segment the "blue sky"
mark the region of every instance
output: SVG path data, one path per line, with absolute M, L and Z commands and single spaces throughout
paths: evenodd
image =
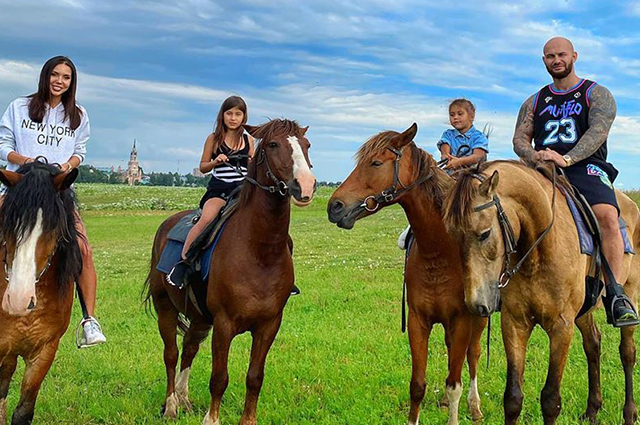
M 238 0 L 234 1 L 186 0 L 164 1 L 0 0 L 0 108 L 4 109 L 13 98 L 34 92 L 41 64 L 52 55 L 70 55 L 80 71 L 78 101 L 88 109 L 92 130 L 86 162 L 100 166 L 125 165 L 133 139 L 137 138 L 141 163 L 145 171 L 188 171 L 197 166 L 204 140 L 211 130 L 221 100 L 234 93 L 243 96 L 249 105 L 249 123 L 258 125 L 269 118 L 286 117 L 310 126 L 311 156 L 319 180 L 342 181 L 353 167 L 353 154 L 368 137 L 385 129 L 402 130 L 415 121 L 419 124 L 418 144 L 433 153 L 440 134 L 448 128 L 447 102 L 461 95 L 477 103 L 476 125 L 493 124 L 490 159 L 513 157 L 511 142 L 516 115 L 523 100 L 551 80 L 541 62 L 541 48 L 547 39 L 558 34 L 572 39 L 579 54 L 577 74 L 595 80 L 611 90 L 618 103 L 618 115 L 609 139 L 610 160 L 622 171 L 616 183 L 622 189 L 640 188 L 640 34 L 640 2 L 569 0 L 515 2 L 511 1 L 456 2 L 421 0 L 322 0 L 292 1 Z

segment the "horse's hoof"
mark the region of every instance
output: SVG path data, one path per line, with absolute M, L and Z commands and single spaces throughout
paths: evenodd
M 479 410 L 475 411 L 472 411 L 471 414 L 472 421 L 473 423 L 477 423 L 482 421 L 484 417 L 481 411 Z
M 192 404 L 188 398 L 188 396 L 184 396 L 180 395 L 178 396 L 179 404 L 186 412 L 191 413 L 193 412 L 193 409 Z
M 202 425 L 220 425 L 219 417 L 216 421 L 213 421 L 209 413 L 209 409 L 205 415 Z
M 175 393 L 172 393 L 166 400 L 164 408 L 163 417 L 170 420 L 177 420 L 177 412 L 179 403 L 177 397 Z
M 580 421 L 589 423 L 591 425 L 595 425 L 599 424 L 599 422 L 596 415 L 593 414 L 583 413 L 579 418 Z
M 442 397 L 438 403 L 440 408 L 448 408 L 449 406 L 449 401 L 448 394 L 445 392 Z

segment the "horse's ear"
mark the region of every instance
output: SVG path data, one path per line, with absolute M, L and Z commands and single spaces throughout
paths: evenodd
M 493 196 L 496 190 L 499 180 L 499 174 L 496 169 L 489 178 L 482 182 L 479 188 L 480 193 L 485 196 Z
M 246 124 L 244 124 L 243 127 L 249 134 L 255 138 L 261 138 L 256 136 L 257 130 L 260 128 L 257 126 L 253 126 Z
M 412 142 L 415 137 L 417 133 L 418 128 L 416 123 L 413 123 L 409 128 L 395 138 L 394 142 L 393 140 L 394 147 L 400 149 Z
M 304 136 L 308 130 L 309 128 L 309 126 L 305 126 L 307 127 L 304 127 L 300 129 L 301 133 L 301 136 Z
M 70 171 L 57 174 L 53 179 L 54 188 L 58 191 L 62 191 L 67 189 L 71 186 L 78 176 L 79 172 L 77 168 L 75 168 Z
M 12 187 L 14 186 L 22 179 L 23 175 L 18 173 L 6 170 L 0 170 L 0 180 L 4 185 L 8 187 Z

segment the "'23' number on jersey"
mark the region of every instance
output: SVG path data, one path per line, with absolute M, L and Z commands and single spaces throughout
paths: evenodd
M 577 142 L 577 135 L 574 118 L 564 118 L 559 120 L 551 120 L 546 122 L 545 129 L 549 133 L 542 145 L 549 145 L 554 144 L 560 141 L 568 144 Z

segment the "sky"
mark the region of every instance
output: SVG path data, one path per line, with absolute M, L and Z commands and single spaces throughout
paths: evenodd
M 62 54 L 72 58 L 79 71 L 77 100 L 87 109 L 92 126 L 86 162 L 96 166 L 126 166 L 131 145 L 136 138 L 140 162 L 145 172 L 162 171 L 190 172 L 199 162 L 204 141 L 212 129 L 221 102 L 230 95 L 241 95 L 248 103 L 250 124 L 258 125 L 272 118 L 288 118 L 310 127 L 307 135 L 312 145 L 310 154 L 317 180 L 342 181 L 354 166 L 353 155 L 362 143 L 382 130 L 402 131 L 416 121 L 419 127 L 416 143 L 434 155 L 440 134 L 449 128 L 447 104 L 456 97 L 467 97 L 477 105 L 476 126 L 481 129 L 489 122 L 493 128 L 489 159 L 514 158 L 511 142 L 517 113 L 523 100 L 551 81 L 541 61 L 542 47 L 547 39 L 559 35 L 571 38 L 578 53 L 577 75 L 597 81 L 613 93 L 619 110 L 609 137 L 609 159 L 621 171 L 615 185 L 623 189 L 640 188 L 640 31 L 640 1 L 563 0 L 518 2 L 493 0 L 458 2 L 423 0 L 313 0 L 297 1 L 235 0 L 111 1 L 83 0 L 0 0 L 0 109 L 4 109 L 14 98 L 35 92 L 41 65 L 50 57 Z

